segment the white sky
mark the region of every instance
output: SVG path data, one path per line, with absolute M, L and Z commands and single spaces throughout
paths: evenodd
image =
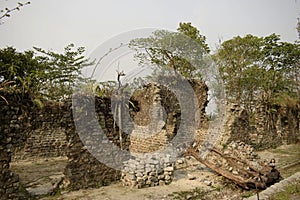
M 30 49 L 34 46 L 57 51 L 62 51 L 63 47 L 70 43 L 74 43 L 77 46 L 86 46 L 87 56 L 100 44 L 120 33 L 137 29 L 151 27 L 175 30 L 178 26 L 179 22 L 190 22 L 199 29 L 201 33 L 207 37 L 207 41 L 210 47 L 214 48 L 220 37 L 222 41 L 230 39 L 234 36 L 238 35 L 242 36 L 249 33 L 259 36 L 264 36 L 274 33 L 280 34 L 283 40 L 292 42 L 297 39 L 296 25 L 298 16 L 300 18 L 300 0 L 180 0 L 86 0 L 31 0 L 31 4 L 22 8 L 21 11 L 12 13 L 12 17 L 1 21 L 5 23 L 0 26 L 0 47 L 13 46 L 21 51 Z M 0 8 L 12 7 L 18 3 L 14 0 L 0 0 Z

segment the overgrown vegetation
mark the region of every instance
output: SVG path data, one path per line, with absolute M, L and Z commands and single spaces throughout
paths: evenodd
M 219 97 L 222 92 L 221 85 L 224 84 L 226 95 L 226 101 L 246 110 L 250 117 L 250 125 L 257 125 L 257 116 L 261 114 L 265 121 L 264 127 L 264 131 L 272 133 L 276 130 L 277 117 L 281 115 L 297 116 L 300 112 L 300 40 L 293 43 L 281 41 L 280 36 L 274 33 L 265 37 L 260 37 L 249 34 L 243 37 L 237 36 L 221 43 L 219 47 L 211 56 L 219 72 L 220 76 L 216 75 L 217 81 L 213 84 L 214 90 L 211 96 Z M 136 51 L 135 57 L 142 64 L 148 64 L 158 66 L 159 73 L 163 75 L 179 75 L 189 79 L 201 79 L 206 75 L 215 76 L 211 64 L 208 60 L 210 50 L 207 45 L 205 36 L 201 35 L 199 30 L 190 23 L 180 23 L 176 33 L 163 30 L 156 31 L 147 38 L 138 38 L 131 41 L 129 47 Z M 297 27 L 300 35 L 300 21 Z M 258 148 L 266 144 L 256 144 Z M 217 105 L 225 103 L 216 101 Z
M 222 43 L 220 47 L 214 56 L 214 58 L 218 65 L 223 79 L 225 83 L 228 101 L 235 103 L 244 108 L 251 113 L 253 113 L 258 105 L 264 105 L 277 104 L 275 105 L 294 107 L 299 103 L 300 93 L 299 80 L 300 62 L 300 47 L 298 43 L 280 42 L 280 35 L 272 34 L 270 36 L 264 37 L 259 37 L 251 35 L 247 35 L 243 37 L 238 36 Z

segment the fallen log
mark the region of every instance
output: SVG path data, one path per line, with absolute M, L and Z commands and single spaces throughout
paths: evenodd
M 210 153 L 215 155 L 219 160 L 226 162 L 238 170 L 238 174 L 234 174 L 227 170 L 225 166 L 218 164 L 210 162 L 208 158 L 204 159 L 199 157 L 199 153 L 194 149 L 190 147 L 186 151 L 184 155 L 187 156 L 191 156 L 218 174 L 230 180 L 241 187 L 247 190 L 251 188 L 260 189 L 266 189 L 270 185 L 274 184 L 274 183 L 279 181 L 281 177 L 279 171 L 267 165 L 261 166 L 263 168 L 260 170 L 256 167 L 251 165 L 248 161 L 235 158 L 228 156 L 226 156 L 216 149 L 212 149 Z M 244 164 L 250 168 L 247 171 L 244 166 L 240 164 Z

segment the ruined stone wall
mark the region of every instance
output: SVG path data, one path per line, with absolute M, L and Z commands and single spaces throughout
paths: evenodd
M 190 80 L 190 83 L 194 90 L 196 97 L 198 101 L 198 114 L 199 118 L 197 130 L 204 130 L 208 128 L 208 123 L 206 115 L 206 109 L 208 102 L 209 104 L 208 97 L 208 88 L 204 81 L 200 81 L 194 80 Z
M 68 129 L 67 135 L 68 137 L 68 152 L 67 154 L 68 158 L 68 162 L 64 170 L 65 177 L 63 183 L 65 188 L 69 190 L 76 190 L 90 188 L 97 188 L 101 186 L 108 185 L 115 181 L 120 180 L 121 173 L 117 170 L 111 168 L 102 163 L 98 160 L 86 149 L 78 135 L 75 131 L 73 125 L 70 124 L 72 128 Z
M 120 170 L 109 167 L 109 164 L 114 162 L 119 159 L 124 159 L 117 157 L 120 155 L 114 153 L 110 145 L 112 145 L 120 147 L 120 142 L 117 124 L 114 131 L 114 119 L 111 110 L 111 102 L 109 98 L 97 98 L 85 96 L 79 96 L 77 99 L 75 104 L 79 104 L 83 107 L 83 112 L 76 115 L 77 119 L 73 118 L 72 112 L 69 113 L 64 122 L 67 131 L 66 132 L 68 144 L 68 152 L 67 150 L 68 163 L 64 171 L 65 178 L 64 181 L 64 186 L 71 190 L 76 190 L 84 188 L 94 188 L 109 184 L 120 180 L 121 174 Z M 123 140 L 122 147 L 127 150 L 130 142 L 126 134 L 123 134 Z M 102 136 L 99 133 L 99 128 L 96 124 L 100 125 L 103 132 Z M 96 111 L 97 118 L 94 117 L 93 111 Z M 71 109 L 71 104 L 66 109 Z M 77 120 L 76 126 L 73 122 Z
M 262 105 L 257 108 L 257 112 L 255 118 L 255 122 L 256 122 L 255 126 L 256 130 L 255 134 L 253 138 L 255 144 L 262 148 L 276 147 L 283 144 L 289 144 L 296 143 L 298 138 L 300 137 L 299 125 L 300 121 L 299 116 L 300 110 L 296 107 L 287 107 L 289 106 L 284 107 L 276 105 Z
M 46 157 L 52 157 L 65 156 L 67 143 L 66 139 L 65 128 L 61 126 L 61 122 L 66 111 L 61 108 L 62 104 L 47 102 L 42 109 L 37 109 L 33 110 L 29 113 L 31 120 L 29 129 L 27 134 L 28 136 L 25 142 L 19 146 L 14 150 L 14 158 L 12 158 L 16 160 L 25 159 L 32 159 Z
M 130 152 L 135 153 L 144 153 L 153 152 L 161 149 L 166 146 L 176 130 L 178 124 L 176 124 L 176 115 L 179 115 L 178 100 L 177 102 L 175 97 L 169 94 L 168 98 L 163 98 L 161 94 L 162 92 L 162 88 L 155 84 L 151 84 L 146 86 L 144 90 L 134 97 L 140 109 L 137 113 L 134 114 L 134 118 L 135 126 L 132 133 L 130 137 L 131 143 L 130 148 Z M 168 107 L 163 103 L 168 99 L 173 99 L 172 106 L 174 107 Z
M 233 141 L 237 141 L 238 140 L 246 143 L 249 144 L 251 143 L 250 135 L 254 132 L 255 132 L 250 125 L 248 113 L 243 109 L 234 104 L 231 104 L 227 106 L 227 107 L 224 126 L 223 127 L 222 132 L 219 139 L 220 139 L 219 143 L 220 145 L 224 145 L 228 144 Z
M 165 147 L 176 135 L 180 126 L 181 120 L 181 112 L 182 112 L 178 98 L 174 93 L 164 86 L 159 86 L 155 84 L 148 85 L 141 91 L 133 97 L 140 109 L 134 116 L 135 126 L 130 139 L 131 140 L 130 151 L 134 153 L 145 153 L 157 151 Z M 207 91 L 208 89 L 204 82 L 193 80 L 189 81 L 189 83 L 192 87 L 198 100 L 198 107 L 193 110 L 195 113 L 198 109 L 198 117 L 195 129 L 203 129 L 207 123 L 205 115 L 205 110 L 207 103 Z M 191 134 L 194 138 L 194 132 L 189 129 L 188 125 L 180 131 L 186 132 L 186 136 Z M 185 104 L 191 105 L 195 102 L 182 102 Z M 189 119 L 185 119 L 185 123 L 189 125 Z M 188 99 L 192 101 L 192 98 Z
M 272 147 L 276 147 L 283 144 L 291 144 L 296 142 L 300 135 L 299 130 L 299 119 L 298 110 L 286 107 L 275 106 L 272 112 L 266 112 L 265 108 L 260 106 L 256 110 L 257 112 L 254 119 L 254 124 L 250 122 L 250 117 L 247 112 L 247 111 L 233 104 L 228 105 L 227 113 L 224 126 L 222 132 L 220 140 L 218 143 L 220 145 L 224 145 L 237 140 L 253 145 L 257 149 L 264 149 Z
M 7 106 L 5 103 L 1 104 L 0 129 L 0 165 L 1 169 L 0 180 L 0 195 L 7 199 L 15 199 L 20 196 L 19 179 L 17 175 L 10 171 L 9 166 L 13 152 L 16 148 L 16 158 L 25 158 L 29 156 L 57 156 L 66 155 L 69 160 L 64 172 L 65 176 L 64 184 L 66 188 L 73 190 L 103 186 L 122 179 L 126 184 L 132 185 L 141 184 L 137 187 L 146 187 L 169 183 L 172 179 L 172 173 L 171 168 L 165 169 L 164 162 L 158 159 L 159 164 L 153 159 L 149 159 L 149 163 L 141 163 L 143 159 L 136 157 L 121 158 L 117 152 L 111 152 L 110 144 L 123 149 L 132 153 L 151 153 L 165 147 L 175 137 L 181 122 L 181 108 L 174 94 L 165 87 L 160 87 L 153 85 L 149 85 L 136 96 L 132 100 L 137 108 L 130 111 L 135 123 L 135 127 L 122 125 L 126 132 L 121 131 L 121 140 L 119 133 L 120 128 L 113 115 L 111 102 L 111 98 L 97 98 L 85 96 L 79 98 L 80 103 L 85 106 L 92 107 L 79 115 L 74 120 L 70 101 L 63 104 L 46 104 L 44 108 L 40 110 L 34 107 L 31 102 L 27 103 L 24 99 L 17 99 L 15 104 Z M 299 134 L 299 114 L 297 115 L 295 110 L 289 109 L 274 114 L 272 118 L 276 128 L 272 135 L 264 131 L 263 126 L 265 118 L 261 118 L 260 126 L 251 126 L 248 114 L 242 109 L 235 107 L 229 107 L 227 120 L 225 124 L 222 143 L 228 143 L 232 141 L 239 140 L 248 144 L 261 144 L 262 141 L 271 143 L 277 141 L 292 143 Z M 207 102 L 207 88 L 203 82 L 191 82 L 198 99 L 200 116 L 196 129 L 202 129 L 206 125 L 205 109 Z M 135 160 L 127 163 L 132 167 L 121 176 L 121 171 L 110 167 L 106 164 L 113 162 L 112 157 L 118 161 L 127 160 Z M 130 124 L 124 113 L 126 110 L 120 98 L 121 117 L 124 124 Z M 86 133 L 83 137 L 79 136 L 78 127 Z M 99 124 L 104 134 L 99 135 L 99 128 L 93 124 Z M 275 136 L 281 135 L 281 140 L 272 140 Z M 75 126 L 74 121 L 79 120 L 80 123 Z M 184 130 L 189 134 L 190 130 L 188 128 Z M 100 158 L 107 158 L 104 163 Z M 95 150 L 90 153 L 89 148 Z M 94 113 L 97 118 L 92 118 Z M 160 166 L 164 166 L 162 172 Z M 29 109 L 24 111 L 23 107 Z M 92 100 L 96 104 L 91 104 Z M 148 166 L 152 167 L 150 171 Z
M 180 105 L 178 97 L 168 87 L 155 84 L 149 84 L 141 91 L 133 95 L 133 100 L 137 102 L 138 112 L 133 114 L 135 126 L 130 136 L 130 145 L 129 150 L 134 157 L 124 163 L 121 179 L 124 185 L 139 188 L 159 186 L 171 183 L 173 179 L 174 163 L 174 151 L 182 151 L 185 144 L 182 141 L 186 142 L 195 138 L 195 130 L 200 129 L 204 129 L 207 122 L 205 115 L 205 108 L 207 104 L 207 87 L 203 82 L 197 81 L 190 81 L 189 83 L 192 87 L 198 100 L 198 106 L 192 109 L 195 104 L 192 97 L 188 98 L 184 98 L 184 105 Z M 183 119 L 181 118 L 183 109 L 189 109 L 193 110 Z M 194 124 L 189 122 L 195 119 L 195 114 L 198 110 L 198 117 Z M 185 93 L 185 91 L 179 91 L 178 95 L 191 95 Z M 171 154 L 165 153 L 159 154 L 159 152 L 166 150 Z M 172 82 L 172 80 L 165 80 L 168 82 Z M 171 146 L 174 149 L 167 149 Z M 177 131 L 181 131 L 179 136 Z M 191 128 L 192 125 L 196 127 Z M 174 141 L 176 136 L 176 141 Z
M 25 128 L 28 123 L 28 118 L 26 109 L 22 106 L 32 106 L 28 100 L 26 96 L 23 96 L 22 103 L 19 101 L 21 97 L 15 96 L 7 93 L 6 98 L 9 102 L 14 102 L 14 104 L 7 105 L 4 101 L 0 101 L 0 158 L 0 195 L 1 199 L 23 199 L 25 194 L 22 193 L 20 185 L 19 176 L 15 173 L 10 170 L 10 165 L 11 159 L 13 152 L 14 147 L 20 145 L 26 138 L 26 128 Z
M 107 166 L 99 161 L 89 152 L 79 136 L 73 120 L 73 115 L 70 100 L 65 103 L 57 104 L 45 103 L 43 110 L 33 106 L 33 103 L 28 99 L 16 97 L 10 98 L 6 96 L 12 103 L 7 106 L 5 102 L 1 102 L 0 129 L 0 171 L 0 195 L 2 199 L 17 199 L 23 196 L 20 191 L 19 176 L 12 172 L 9 164 L 15 151 L 16 153 L 14 159 L 56 156 L 66 155 L 68 158 L 68 163 L 65 169 L 65 185 L 68 189 L 75 190 L 83 188 L 98 187 L 103 185 L 107 185 L 115 181 L 120 180 L 121 172 Z M 96 99 L 94 107 L 96 107 L 97 123 L 101 126 L 106 138 L 104 143 L 113 143 L 117 146 L 120 146 L 120 141 L 118 135 L 118 126 L 113 127 L 114 122 L 111 110 L 110 99 Z M 92 136 L 93 132 L 86 122 L 88 128 L 86 141 L 91 144 L 95 141 L 99 139 Z M 123 135 L 123 148 L 128 149 L 130 141 L 126 134 Z M 108 159 L 111 157 L 106 155 Z
M 8 104 L 2 100 L 0 103 L 0 109 L 1 113 L 0 118 L 0 168 L 0 195 L 1 199 L 27 199 L 27 192 L 20 183 L 19 176 L 10 169 L 10 163 L 13 159 L 17 160 L 22 159 L 34 159 L 43 156 L 43 157 L 58 156 L 64 155 L 66 151 L 66 142 L 64 130 L 60 125 L 60 121 L 63 115 L 59 107 L 47 103 L 43 109 L 41 109 L 34 105 L 30 99 L 26 94 L 13 94 L 7 93 L 2 95 L 8 100 Z

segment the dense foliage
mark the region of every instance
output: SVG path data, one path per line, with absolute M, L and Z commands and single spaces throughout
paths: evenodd
M 217 65 L 226 89 L 227 101 L 237 104 L 251 113 L 255 112 L 256 106 L 269 104 L 294 107 L 299 105 L 300 93 L 300 44 L 299 40 L 293 43 L 281 41 L 279 35 L 274 34 L 264 37 L 260 37 L 249 34 L 243 37 L 238 36 L 223 42 L 217 50 L 211 55 Z M 75 49 L 73 44 L 66 46 L 63 53 L 58 53 L 37 48 L 33 50 L 18 53 L 15 48 L 11 47 L 0 49 L 0 91 L 10 91 L 29 94 L 34 99 L 60 100 L 69 96 L 75 83 L 83 81 L 80 74 L 82 67 L 92 64 L 83 56 L 84 48 L 80 47 Z M 190 23 L 180 23 L 177 32 L 162 30 L 155 31 L 148 38 L 138 38 L 131 41 L 129 47 L 136 51 L 135 55 L 141 64 L 149 64 L 158 66 L 162 71 L 166 71 L 189 78 L 201 78 L 200 68 L 204 67 L 204 61 L 210 50 L 206 42 L 206 37 L 200 34 L 199 30 Z M 105 83 L 96 87 L 96 93 L 102 93 L 109 89 Z M 300 33 L 300 20 L 297 29 Z M 95 86 L 87 86 L 91 88 Z
M 146 38 L 138 38 L 131 41 L 129 45 L 130 48 L 136 51 L 136 57 L 140 62 L 140 64 L 146 64 L 158 66 L 163 72 L 169 71 L 173 71 L 174 74 L 179 74 L 187 78 L 196 77 L 200 77 L 199 68 L 203 67 L 203 62 L 204 58 L 210 51 L 206 42 L 205 36 L 201 35 L 198 29 L 191 25 L 191 23 L 180 23 L 177 32 L 173 32 L 165 30 L 158 30 L 152 33 L 153 34 Z
M 51 100 L 61 100 L 69 96 L 72 92 L 72 88 L 76 82 L 83 81 L 80 75 L 82 67 L 91 64 L 83 55 L 84 51 L 83 46 L 75 49 L 73 43 L 64 48 L 64 53 L 58 53 L 51 51 L 46 51 L 39 48 L 34 48 L 34 52 L 33 50 L 22 52 L 18 52 L 14 47 L 7 47 L 0 50 L 0 77 L 1 91 L 10 92 L 14 92 L 20 94 L 28 94 L 34 101 Z
M 295 106 L 295 104 L 299 103 L 300 91 L 299 82 L 300 62 L 300 45 L 296 43 L 280 42 L 280 36 L 273 34 L 266 37 L 259 37 L 251 35 L 247 35 L 243 37 L 238 36 L 222 43 L 220 47 L 214 56 L 214 58 L 219 67 L 221 74 L 226 86 L 228 101 L 236 103 L 241 106 L 252 112 L 258 104 L 267 103 L 271 104 Z

